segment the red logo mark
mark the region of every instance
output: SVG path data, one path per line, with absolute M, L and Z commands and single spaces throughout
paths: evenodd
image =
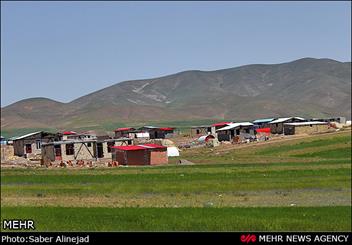
M 241 238 L 241 242 L 246 243 L 252 242 L 256 242 L 256 235 L 246 234 L 248 235 L 241 235 L 240 240 Z

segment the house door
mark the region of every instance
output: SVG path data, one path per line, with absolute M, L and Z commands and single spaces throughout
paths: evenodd
M 97 157 L 99 158 L 103 158 L 104 157 L 103 150 L 103 144 L 101 143 L 97 143 L 97 154 L 98 152 Z
M 25 147 L 26 153 L 32 153 L 32 149 L 31 144 L 26 144 Z
M 55 160 L 62 160 L 61 145 L 54 145 Z

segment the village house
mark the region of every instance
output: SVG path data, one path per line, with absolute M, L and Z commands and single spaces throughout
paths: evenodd
M 149 133 L 149 138 L 152 139 L 162 139 L 174 137 L 173 136 L 175 128 L 169 127 L 162 127 L 148 126 L 144 126 L 138 129 L 142 131 L 142 132 L 146 132 Z
M 305 134 L 320 133 L 327 132 L 330 130 L 330 126 L 328 122 L 311 121 L 309 122 L 302 122 L 288 123 L 284 123 L 284 130 L 283 130 L 285 135 L 290 135 Z
M 283 126 L 284 124 L 285 123 L 302 122 L 307 121 L 303 118 L 299 117 L 288 117 L 286 118 L 279 118 L 268 123 L 270 126 L 271 134 L 284 134 L 283 130 L 284 128 Z
M 167 147 L 155 144 L 142 144 L 144 145 L 118 146 L 113 146 L 112 159 L 113 161 L 117 161 L 119 165 L 156 165 L 167 164 L 168 162 Z
M 19 137 L 13 138 L 14 155 L 31 159 L 36 159 L 41 157 L 42 144 L 50 142 L 58 141 L 62 139 L 62 135 L 58 133 L 52 133 L 41 131 L 37 131 L 39 132 L 35 132 L 24 135 Z
M 115 134 L 115 138 L 120 138 L 124 137 L 127 138 L 136 138 L 136 133 L 140 132 L 139 130 L 138 132 L 135 128 L 129 127 L 125 127 L 123 128 L 118 128 L 114 130 Z
M 193 126 L 191 128 L 191 136 L 198 136 L 211 134 L 216 135 L 216 130 L 226 126 L 232 123 L 230 122 L 219 122 L 211 125 Z
M 240 122 L 238 123 L 232 123 L 228 125 L 217 130 L 217 134 L 219 142 L 220 141 L 232 141 L 234 140 L 238 142 L 247 139 L 253 139 L 255 134 L 253 124 L 249 122 Z
M 274 118 L 267 118 L 263 119 L 258 119 L 253 121 L 254 127 L 257 128 L 267 128 L 271 126 L 268 124 L 274 120 L 276 119 Z
M 62 161 L 85 160 L 96 160 L 105 158 L 106 159 L 111 159 L 112 146 L 125 145 L 125 146 L 133 144 L 133 140 L 128 138 L 120 138 L 118 139 L 109 139 L 99 140 L 95 139 L 73 140 L 65 140 L 47 143 L 42 145 L 42 158 L 45 164 L 46 163 L 57 161 Z

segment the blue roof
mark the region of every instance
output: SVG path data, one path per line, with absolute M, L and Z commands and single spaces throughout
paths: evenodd
M 253 121 L 253 123 L 264 123 L 273 121 L 275 118 L 267 118 L 265 119 L 258 119 Z

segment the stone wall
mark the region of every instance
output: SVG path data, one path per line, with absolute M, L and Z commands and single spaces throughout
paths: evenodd
M 311 125 L 301 126 L 295 126 L 295 134 L 307 134 L 318 133 L 327 132 L 331 129 L 330 128 L 328 124 L 321 124 L 319 125 L 315 125 L 309 126 Z

